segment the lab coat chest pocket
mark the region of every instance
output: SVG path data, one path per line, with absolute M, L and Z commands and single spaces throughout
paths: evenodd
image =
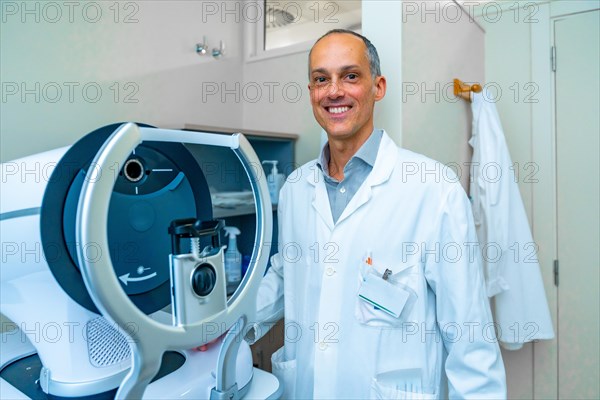
M 386 328 L 401 328 L 403 324 L 410 320 L 411 311 L 417 299 L 417 294 L 411 286 L 414 275 L 409 271 L 416 266 L 404 263 L 400 265 L 384 267 L 373 263 L 367 256 L 361 263 L 359 269 L 357 294 L 355 302 L 355 317 L 359 323 L 368 326 Z

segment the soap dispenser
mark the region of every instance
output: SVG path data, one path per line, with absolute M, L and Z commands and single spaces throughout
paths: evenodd
M 279 193 L 284 183 L 285 179 L 285 175 L 279 173 L 277 166 L 279 161 L 275 160 L 265 160 L 261 162 L 264 164 L 272 164 L 271 173 L 267 177 L 267 182 L 268 188 L 270 195 L 272 204 L 276 205 L 278 202 Z

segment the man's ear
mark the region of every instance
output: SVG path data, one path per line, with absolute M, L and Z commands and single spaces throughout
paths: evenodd
M 386 93 L 387 84 L 386 79 L 384 76 L 379 76 L 375 78 L 375 101 L 379 101 L 379 100 L 383 99 Z

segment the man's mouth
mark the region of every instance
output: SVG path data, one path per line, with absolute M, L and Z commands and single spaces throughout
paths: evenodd
M 328 113 L 336 115 L 345 113 L 346 112 L 350 110 L 352 108 L 349 106 L 331 106 L 329 107 L 325 107 Z

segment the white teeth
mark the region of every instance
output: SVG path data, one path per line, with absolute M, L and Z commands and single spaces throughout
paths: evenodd
M 349 110 L 351 108 L 346 106 L 344 107 L 331 107 L 329 108 L 329 112 L 333 114 L 338 114 L 343 113 Z

